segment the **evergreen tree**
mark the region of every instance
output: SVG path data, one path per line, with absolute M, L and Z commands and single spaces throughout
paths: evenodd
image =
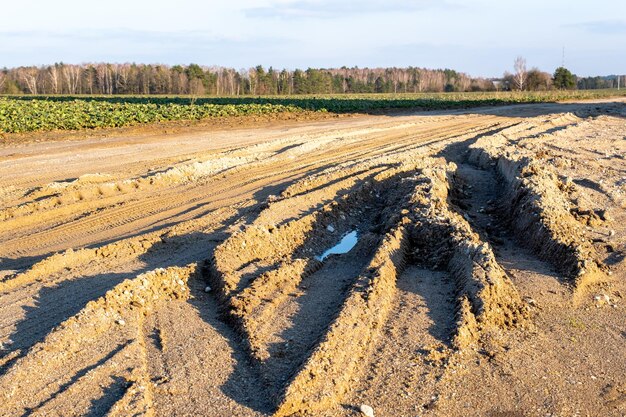
M 302 70 L 296 69 L 293 74 L 293 93 L 298 94 L 304 94 L 308 93 L 308 84 L 304 74 Z
M 553 83 L 556 89 L 574 89 L 576 86 L 576 78 L 570 71 L 563 67 L 556 68 L 553 78 Z
M 194 79 L 203 79 L 205 75 L 203 69 L 197 64 L 193 64 L 192 62 L 186 69 L 186 73 L 189 79 L 193 80 Z

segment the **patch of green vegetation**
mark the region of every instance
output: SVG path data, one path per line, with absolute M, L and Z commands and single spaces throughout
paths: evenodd
M 283 112 L 299 112 L 304 111 L 296 106 L 267 104 L 242 104 L 238 105 L 228 104 L 182 104 L 170 103 L 132 102 L 85 100 L 59 101 L 35 99 L 31 100 L 0 99 L 0 131 L 7 133 L 19 133 L 37 131 L 64 130 L 74 130 L 125 126 L 166 121 L 187 120 L 198 120 L 216 117 L 225 117 L 245 115 L 256 115 Z
M 185 120 L 198 120 L 218 117 L 311 111 L 341 113 L 375 112 L 394 109 L 421 110 L 436 110 L 455 109 L 523 103 L 538 103 L 568 100 L 603 98 L 626 94 L 615 90 L 586 90 L 582 91 L 443 93 L 427 94 L 371 94 L 355 95 L 222 97 L 109 96 L 8 96 L 0 99 L 0 132 L 11 133 L 58 130 L 72 130 L 127 126 L 154 122 Z
M 568 323 L 571 328 L 582 331 L 586 330 L 586 325 L 579 319 L 574 317 L 570 317 Z

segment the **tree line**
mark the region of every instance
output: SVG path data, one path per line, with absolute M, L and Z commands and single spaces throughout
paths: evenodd
M 140 94 L 243 95 L 339 94 L 344 93 L 406 93 L 456 91 L 493 91 L 497 89 L 491 79 L 477 78 L 449 69 L 429 69 L 413 67 L 403 68 L 346 68 L 293 70 L 258 67 L 239 70 L 222 67 L 206 67 L 195 64 L 185 66 L 177 65 L 116 64 L 106 63 L 75 65 L 59 63 L 50 66 L 9 68 L 0 69 L 0 94 L 33 94 L 37 95 L 60 94 Z
M 600 89 L 615 88 L 619 87 L 624 88 L 626 81 L 626 76 L 597 76 L 591 77 L 577 78 L 577 89 Z M 619 83 L 618 82 L 618 77 L 620 78 Z
M 472 77 L 464 73 L 449 69 L 429 69 L 416 67 L 400 68 L 349 68 L 278 70 L 271 67 L 267 70 L 262 66 L 238 70 L 218 66 L 208 67 L 192 64 L 185 66 L 98 63 L 75 65 L 59 63 L 52 65 L 0 69 L 0 94 L 30 94 L 37 95 L 70 94 L 111 95 L 115 94 L 168 95 L 214 95 L 221 96 L 367 93 L 388 93 L 453 92 L 511 90 L 591 89 L 617 87 L 616 77 L 596 77 L 578 78 L 564 68 L 559 68 L 553 75 L 535 68 L 526 71 L 526 61 L 519 56 L 514 63 L 515 73 L 505 72 L 500 80 Z

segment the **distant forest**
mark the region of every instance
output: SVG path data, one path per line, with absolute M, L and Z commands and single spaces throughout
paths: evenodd
M 401 68 L 353 68 L 290 70 L 265 69 L 261 66 L 242 70 L 220 67 L 205 67 L 194 64 L 183 66 L 132 64 L 113 64 L 105 63 L 74 65 L 59 63 L 50 66 L 9 68 L 0 70 L 0 94 L 96 94 L 103 95 L 122 94 L 217 95 L 221 96 L 250 95 L 332 94 L 353 93 L 384 93 L 455 92 L 508 90 L 513 84 L 506 73 L 503 79 L 474 78 L 466 74 L 449 69 Z M 532 68 L 527 74 L 528 80 L 524 88 L 530 90 L 552 90 L 552 75 Z M 614 77 L 590 77 L 577 79 L 577 87 L 583 89 L 612 88 L 617 85 Z

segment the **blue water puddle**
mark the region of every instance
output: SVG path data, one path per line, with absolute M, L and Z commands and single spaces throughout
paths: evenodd
M 327 250 L 320 256 L 315 257 L 317 260 L 322 261 L 330 255 L 335 254 L 344 254 L 350 251 L 356 244 L 358 240 L 358 235 L 356 230 L 354 230 L 345 235 L 341 240 L 341 241 L 331 248 Z

